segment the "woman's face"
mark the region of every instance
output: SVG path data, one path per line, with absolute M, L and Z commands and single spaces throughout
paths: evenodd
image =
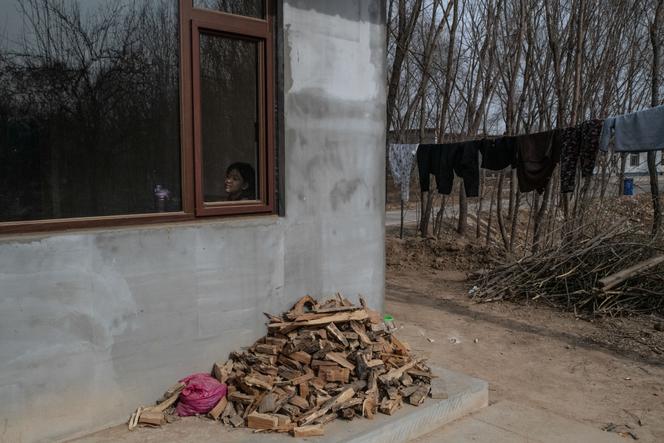
M 225 182 L 225 190 L 227 194 L 231 195 L 236 195 L 245 190 L 246 190 L 247 186 L 238 170 L 232 170 L 226 175 Z

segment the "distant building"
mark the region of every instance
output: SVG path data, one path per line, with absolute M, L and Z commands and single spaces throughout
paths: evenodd
M 633 154 L 628 154 L 625 170 L 625 175 L 645 175 L 649 174 L 647 160 L 647 153 L 637 153 Z M 660 151 L 656 153 L 657 170 L 659 174 L 664 174 L 664 152 Z

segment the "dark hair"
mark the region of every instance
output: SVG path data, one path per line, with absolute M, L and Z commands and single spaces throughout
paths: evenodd
M 255 200 L 255 173 L 253 168 L 250 164 L 243 162 L 236 162 L 228 166 L 226 170 L 226 175 L 227 175 L 234 170 L 238 172 L 242 178 L 244 182 L 248 185 L 246 190 L 243 190 L 240 199 Z

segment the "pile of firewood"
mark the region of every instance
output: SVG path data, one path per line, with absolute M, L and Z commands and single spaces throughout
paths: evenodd
M 232 427 L 245 427 L 256 430 L 292 433 L 296 437 L 323 435 L 323 425 L 338 418 L 350 420 L 361 415 L 370 419 L 378 412 L 390 415 L 402 406 L 403 402 L 418 406 L 431 394 L 431 379 L 435 377 L 421 359 L 413 358 L 407 345 L 396 338 L 377 312 L 370 310 L 360 297 L 362 306 L 356 306 L 340 295 L 321 304 L 309 296 L 301 298 L 291 310 L 280 316 L 265 314 L 268 318 L 268 335 L 260 339 L 246 351 L 232 352 L 228 360 L 214 363 L 212 376 L 228 386 L 228 393 L 208 415 L 212 418 Z M 165 396 L 162 403 L 142 411 L 157 416 L 153 423 L 142 421 L 140 408 L 130 421 L 130 427 L 139 423 L 162 424 L 175 403 L 181 386 L 176 385 Z M 435 393 L 435 397 L 444 398 L 445 393 Z

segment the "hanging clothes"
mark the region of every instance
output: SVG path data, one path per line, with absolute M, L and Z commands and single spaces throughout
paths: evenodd
M 481 147 L 480 151 L 482 155 L 481 168 L 495 171 L 499 171 L 511 166 L 512 168 L 516 168 L 516 150 L 515 137 L 505 136 L 493 140 L 489 140 Z
M 604 121 L 597 119 L 593 119 L 582 123 L 577 126 L 560 130 L 561 148 L 561 167 L 560 171 L 561 189 L 561 193 L 566 193 L 573 192 L 575 185 L 577 166 L 578 163 L 581 170 L 582 177 L 587 177 L 592 176 L 599 147 L 600 137 Z
M 536 190 L 541 194 L 544 190 L 550 179 L 560 159 L 561 145 L 561 135 L 559 130 L 553 130 L 544 132 L 519 136 L 515 138 L 517 154 L 517 173 L 519 188 L 520 192 L 524 193 Z
M 451 193 L 455 174 L 463 179 L 467 197 L 477 197 L 479 193 L 479 155 L 480 149 L 487 144 L 488 140 L 476 140 L 464 142 L 445 144 L 421 144 L 418 149 L 417 154 L 418 168 L 420 180 L 420 187 L 422 192 L 428 192 L 430 184 L 429 175 L 433 174 L 436 178 L 437 189 L 439 193 L 447 195 Z
M 390 144 L 388 151 L 388 158 L 391 174 L 395 182 L 400 188 L 400 197 L 402 201 L 409 202 L 410 180 L 418 144 Z
M 606 119 L 603 126 L 601 135 L 600 148 L 603 152 L 608 150 L 612 132 L 615 138 L 615 152 L 643 152 L 664 149 L 664 105 L 656 107 L 624 115 L 611 117 Z

